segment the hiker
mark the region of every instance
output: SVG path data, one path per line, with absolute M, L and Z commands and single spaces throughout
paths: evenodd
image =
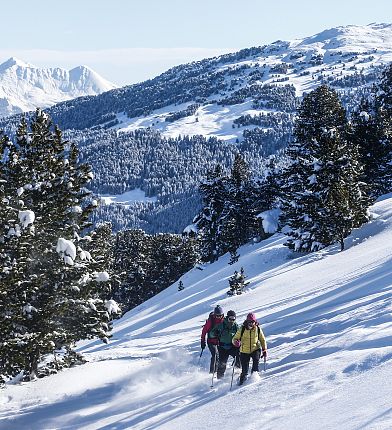
M 249 313 L 244 323 L 234 336 L 232 341 L 233 345 L 240 348 L 240 357 L 242 368 L 242 372 L 240 376 L 239 385 L 242 385 L 247 377 L 248 373 L 250 358 L 252 358 L 252 372 L 259 372 L 259 362 L 261 354 L 265 359 L 267 356 L 267 343 L 263 332 L 258 323 L 254 313 Z
M 239 327 L 236 321 L 236 315 L 233 310 L 229 310 L 226 316 L 221 323 L 218 324 L 212 331 L 212 335 L 217 337 L 219 341 L 218 350 L 219 357 L 217 371 L 217 378 L 222 379 L 226 370 L 227 363 L 229 356 L 232 356 L 235 361 L 236 367 L 240 367 L 239 348 L 234 346 L 232 343 L 233 336 L 235 335 L 239 328 Z
M 210 369 L 209 373 L 214 373 L 217 365 L 218 355 L 218 345 L 219 341 L 215 334 L 214 335 L 212 331 L 214 327 L 223 321 L 224 315 L 223 309 L 218 304 L 214 310 L 214 311 L 210 313 L 209 317 L 203 327 L 201 338 L 201 348 L 203 351 L 206 346 L 205 336 L 207 335 L 207 344 L 211 354 Z

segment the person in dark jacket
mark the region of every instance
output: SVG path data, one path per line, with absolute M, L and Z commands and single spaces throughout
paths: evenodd
M 218 358 L 218 346 L 219 340 L 213 332 L 214 327 L 223 321 L 224 315 L 223 309 L 218 304 L 210 315 L 203 327 L 201 338 L 201 347 L 202 351 L 206 346 L 205 338 L 207 334 L 207 344 L 211 354 L 210 369 L 210 373 L 214 373 L 217 366 Z
M 239 348 L 234 346 L 232 343 L 232 339 L 235 334 L 238 331 L 239 327 L 236 321 L 236 313 L 232 310 L 227 311 L 227 315 L 222 322 L 215 327 L 212 331 L 214 336 L 216 336 L 219 340 L 218 352 L 219 356 L 217 372 L 217 378 L 222 379 L 226 370 L 227 363 L 229 356 L 233 357 L 236 360 L 235 365 L 240 368 L 239 352 Z

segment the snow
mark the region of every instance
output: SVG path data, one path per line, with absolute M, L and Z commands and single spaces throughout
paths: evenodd
M 370 116 L 366 111 L 362 111 L 359 116 L 363 118 L 365 121 L 369 121 L 370 117 Z
M 58 240 L 56 248 L 56 252 L 62 256 L 64 260 L 65 263 L 69 265 L 73 265 L 76 257 L 76 248 L 73 242 L 69 240 L 62 238 L 58 238 Z
M 110 299 L 112 300 L 107 300 L 105 303 L 105 307 L 107 310 L 109 314 L 121 314 L 121 310 L 117 303 L 114 300 Z
M 37 312 L 37 309 L 33 306 L 29 304 L 23 306 L 22 311 L 23 314 L 28 314 L 28 316 L 30 319 L 32 311 L 33 312 Z
M 91 255 L 88 251 L 82 250 L 79 252 L 79 256 L 80 260 L 85 261 L 85 260 L 90 261 L 91 261 Z
M 371 429 L 386 430 L 392 428 L 391 390 L 392 360 L 392 259 L 390 248 L 392 237 L 392 195 L 387 195 L 371 208 L 372 220 L 345 240 L 346 250 L 340 253 L 338 244 L 315 253 L 295 256 L 283 244 L 285 238 L 277 234 L 257 244 L 250 244 L 241 248 L 239 262 L 228 266 L 229 255 L 222 256 L 216 263 L 203 266 L 203 270 L 194 269 L 181 277 L 185 289 L 178 292 L 178 282 L 128 313 L 114 324 L 113 336 L 108 345 L 95 341 L 86 341 L 78 346 L 89 362 L 33 382 L 9 384 L 3 391 L 0 400 L 0 429 L 129 429 L 204 430 L 213 422 L 219 422 L 219 427 L 228 428 L 240 424 L 241 430 L 293 430 L 334 429 L 346 430 Z M 236 384 L 230 393 L 231 366 L 227 370 L 225 377 L 210 388 L 211 378 L 207 371 L 210 355 L 206 349 L 199 362 L 201 328 L 207 316 L 218 302 L 224 310 L 235 309 L 240 323 L 249 312 L 255 312 L 268 340 L 268 367 L 239 388 Z M 226 295 L 229 277 L 243 266 L 249 285 L 243 295 L 230 297 Z
M 13 57 L 0 65 L 0 116 L 5 116 L 26 111 L 34 110 L 38 107 L 47 107 L 65 100 L 70 100 L 80 96 L 95 95 L 118 87 L 117 86 L 101 77 L 97 73 L 85 66 L 78 66 L 69 71 L 61 68 L 39 68 Z
M 21 187 L 17 189 L 17 193 L 18 197 L 22 195 L 24 191 L 24 189 L 25 188 Z
M 19 237 L 21 236 L 21 232 L 19 224 L 16 224 L 14 229 L 12 226 L 8 231 L 7 234 L 8 237 L 15 236 Z
M 197 234 L 198 230 L 196 225 L 195 224 L 191 224 L 187 226 L 186 226 L 183 231 L 184 234 L 189 234 L 187 235 L 193 234 Z
M 79 206 L 73 206 L 71 210 L 73 213 L 80 214 L 83 212 L 82 208 Z
M 135 189 L 126 192 L 120 195 L 100 195 L 99 197 L 106 205 L 113 204 L 121 204 L 127 207 L 128 206 L 135 202 L 153 202 L 157 201 L 157 197 L 146 197 L 145 192 L 140 189 Z
M 95 281 L 98 282 L 107 282 L 110 278 L 109 274 L 105 271 L 101 272 L 99 272 L 95 273 Z
M 280 215 L 281 211 L 280 209 L 273 209 L 271 210 L 265 211 L 257 215 L 257 217 L 262 219 L 262 225 L 265 233 L 272 234 L 278 231 L 278 219 Z
M 23 211 L 19 211 L 18 216 L 18 218 L 23 227 L 25 228 L 29 225 L 34 223 L 35 219 L 35 215 L 33 211 L 29 210 L 25 210 Z

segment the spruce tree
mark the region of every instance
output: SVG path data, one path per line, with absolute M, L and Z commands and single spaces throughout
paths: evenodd
M 255 187 L 253 183 L 248 165 L 240 154 L 237 154 L 234 161 L 230 177 L 227 183 L 227 198 L 222 213 L 220 227 L 222 234 L 222 247 L 225 252 L 229 251 L 231 255 L 230 265 L 238 260 L 238 255 L 237 251 L 240 246 L 246 243 L 253 238 L 259 235 L 260 222 L 257 218 L 257 211 L 255 205 Z
M 344 239 L 352 230 L 367 220 L 367 209 L 369 202 L 365 186 L 360 179 L 362 170 L 357 147 L 348 142 L 348 124 L 345 112 L 335 91 L 323 85 L 304 97 L 299 109 L 295 126 L 294 141 L 287 149 L 287 155 L 291 163 L 284 173 L 283 200 L 281 222 L 288 237 L 286 245 L 297 251 L 315 251 L 338 241 L 344 249 Z
M 391 64 L 384 69 L 380 81 L 376 84 L 375 93 L 375 105 L 377 129 L 379 138 L 379 144 L 377 148 L 381 145 L 379 156 L 378 176 L 382 178 L 379 180 L 380 186 L 379 192 L 383 194 L 386 193 L 391 192 L 392 188 L 392 64 Z
M 115 296 L 125 311 L 133 308 L 164 289 L 176 281 L 196 264 L 198 256 L 195 238 L 188 238 L 173 234 L 162 233 L 150 236 L 141 230 L 120 231 L 115 242 L 114 263 L 121 283 L 116 292 Z
M 358 148 L 360 160 L 364 167 L 361 178 L 368 186 L 368 193 L 373 200 L 385 193 L 391 190 L 391 144 L 388 138 L 388 126 L 389 119 L 385 117 L 384 113 L 378 100 L 374 93 L 366 100 L 362 100 L 360 105 L 357 110 L 353 113 L 351 122 L 352 128 L 352 133 L 350 133 L 350 141 Z
M 245 268 L 241 267 L 240 272 L 236 271 L 234 273 L 229 279 L 229 284 L 230 288 L 227 292 L 227 295 L 231 296 L 234 295 L 241 295 L 245 288 L 250 283 L 245 281 L 246 277 L 245 274 L 244 269 Z
M 93 176 L 88 165 L 78 163 L 78 151 L 76 146 L 63 141 L 61 131 L 52 125 L 50 118 L 41 110 L 37 110 L 30 126 L 23 119 L 17 132 L 17 142 L 9 150 L 9 155 L 2 164 L 3 181 L 7 184 L 8 213 L 1 223 L 3 227 L 1 257 L 3 270 L 0 276 L 0 284 L 5 285 L 4 308 L 0 314 L 0 327 L 6 327 L 0 342 L 1 373 L 7 377 L 22 372 L 31 378 L 37 375 L 39 363 L 45 354 L 52 354 L 57 349 L 66 348 L 70 354 L 75 341 L 86 338 L 98 337 L 105 341 L 109 337 L 111 313 L 116 307 L 114 302 L 109 303 L 104 297 L 110 297 L 110 277 L 103 264 L 94 260 L 95 255 L 84 250 L 85 244 L 90 242 L 91 236 L 83 236 L 84 230 L 90 226 L 88 218 L 95 205 L 88 201 L 89 193 L 85 187 Z
M 200 213 L 195 217 L 193 221 L 197 228 L 198 232 L 198 241 L 200 249 L 200 253 L 202 261 L 211 263 L 215 261 L 224 253 L 221 242 L 222 229 L 221 224 L 222 213 L 227 199 L 227 177 L 223 176 L 223 172 L 221 166 L 217 165 L 213 172 L 209 172 L 206 180 L 201 183 L 199 189 L 203 202 L 203 207 Z
M 137 229 L 119 231 L 116 235 L 114 251 L 114 265 L 117 273 L 120 279 L 120 285 L 116 290 L 114 296 L 121 305 L 124 311 L 128 311 L 137 305 L 143 302 L 146 298 L 145 292 L 149 284 L 149 276 L 150 268 L 153 263 L 151 259 L 152 251 L 150 238 L 144 231 Z

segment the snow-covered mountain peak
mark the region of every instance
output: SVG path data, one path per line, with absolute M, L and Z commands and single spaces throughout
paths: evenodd
M 109 90 L 116 88 L 117 86 L 103 78 L 94 71 L 86 66 L 78 66 L 70 70 L 59 68 L 40 68 L 27 63 L 15 57 L 12 57 L 0 65 L 0 116 L 5 116 L 20 112 L 33 110 L 37 107 L 48 107 L 59 102 L 87 95 L 96 95 Z
M 25 68 L 30 67 L 30 68 L 34 68 L 35 67 L 15 57 L 10 57 L 10 58 L 0 65 L 0 72 L 1 72 L 14 66 L 17 66 Z
M 373 23 L 365 26 L 353 25 L 341 26 L 328 29 L 306 38 L 297 40 L 293 42 L 292 47 L 303 47 L 318 44 L 320 48 L 326 49 L 334 49 L 353 50 L 361 52 L 369 50 L 370 48 L 385 51 L 383 50 L 392 48 L 392 24 L 384 23 Z
M 116 88 L 116 86 L 103 78 L 93 70 L 87 66 L 82 65 L 74 68 L 69 71 L 70 80 L 81 89 L 83 88 L 86 90 L 91 90 L 92 93 L 98 94 L 111 89 Z

